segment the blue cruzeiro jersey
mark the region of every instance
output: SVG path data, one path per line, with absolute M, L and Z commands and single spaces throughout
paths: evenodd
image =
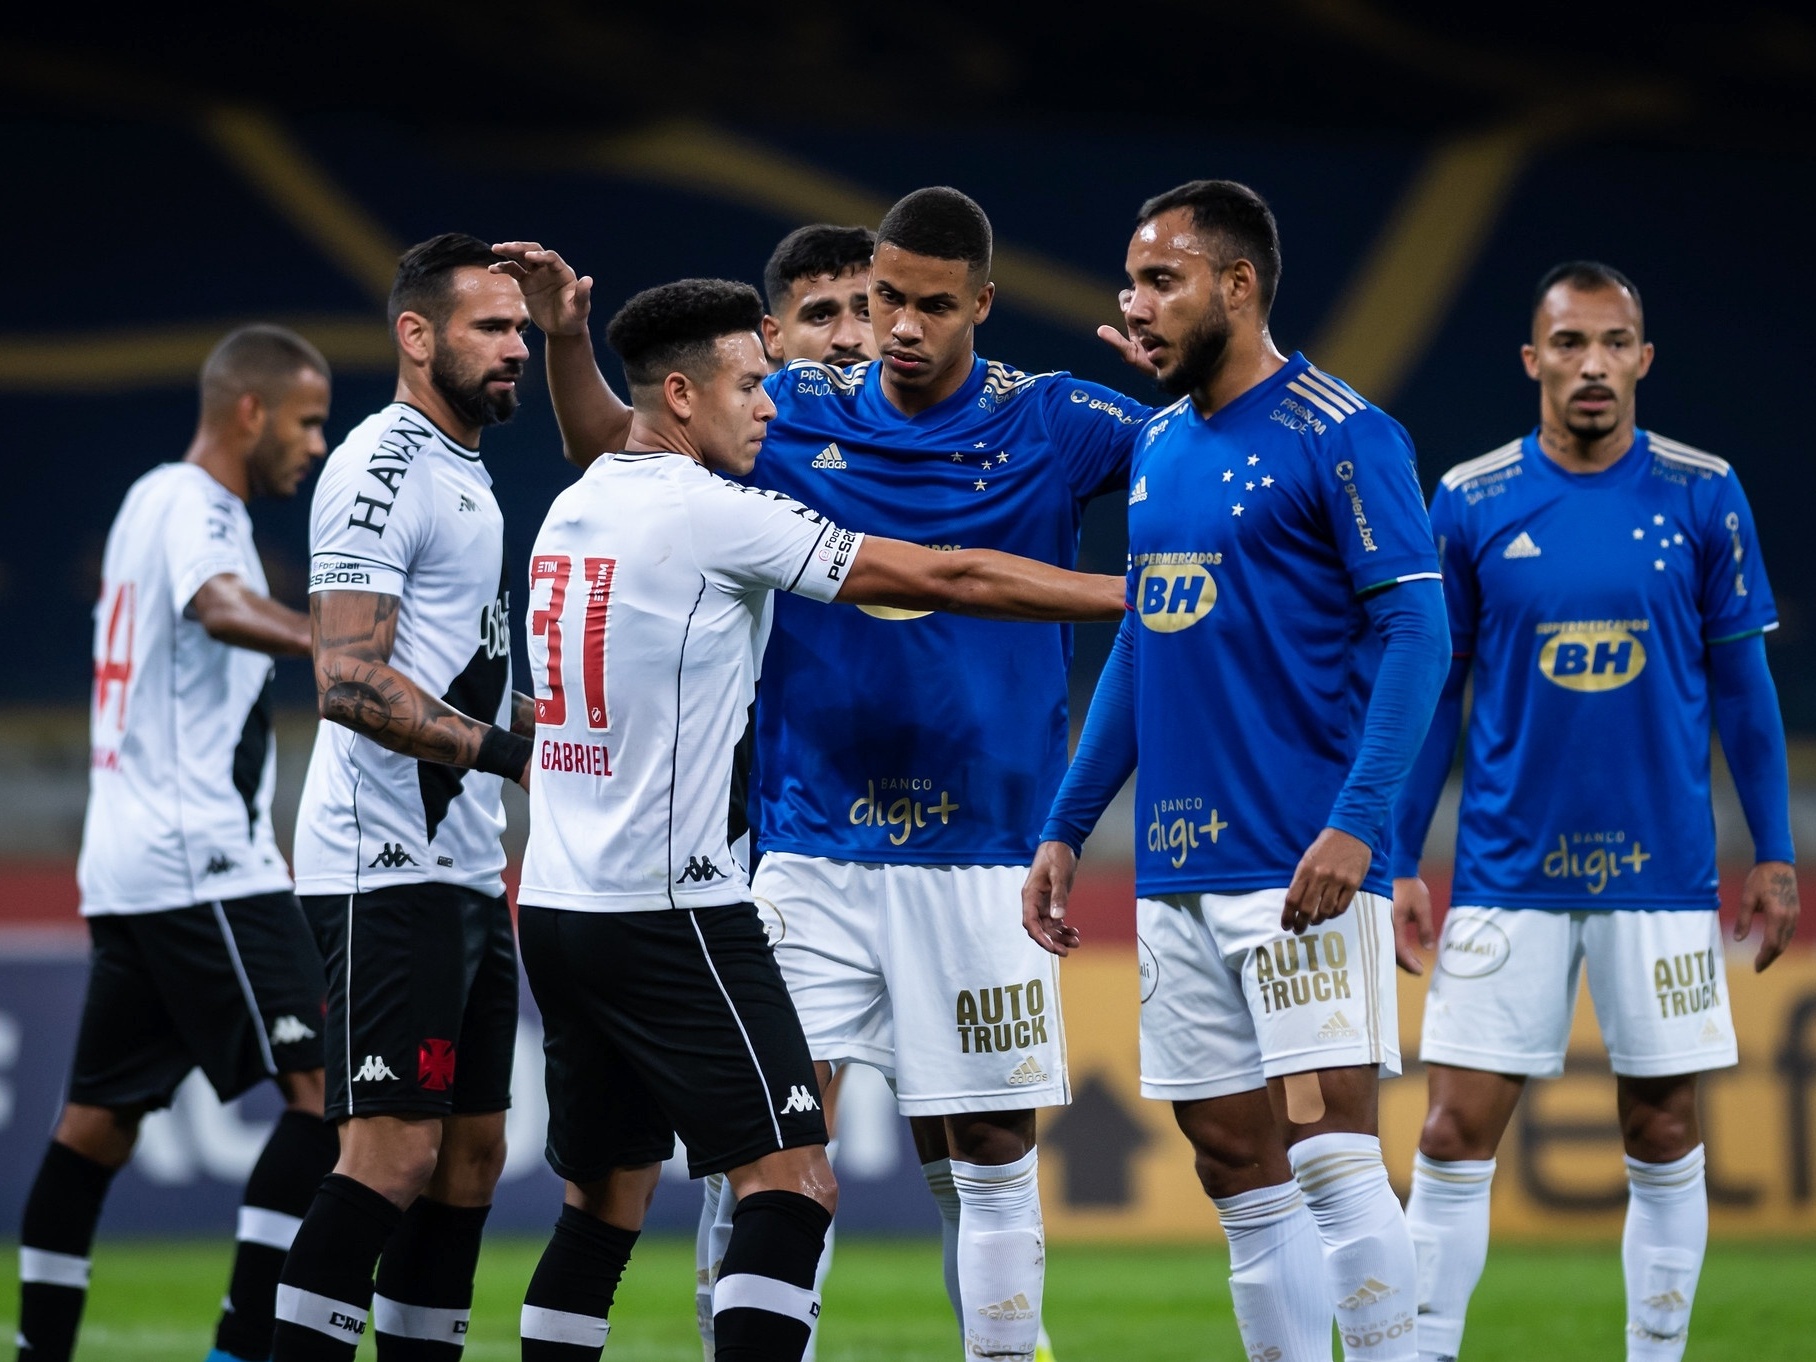
M 1295 353 L 1283 369 L 1204 420 L 1184 399 L 1150 421 L 1138 445 L 1129 500 L 1129 603 L 1141 626 L 1133 630 L 1137 775 L 1137 889 L 1142 896 L 1197 892 L 1236 893 L 1288 886 L 1302 854 L 1322 830 L 1356 758 L 1380 647 L 1359 597 L 1394 583 L 1437 576 L 1438 565 L 1409 437 L 1397 422 Z M 1382 835 L 1370 844 L 1375 857 L 1363 887 L 1374 893 L 1392 892 Z
M 864 862 L 947 864 L 1025 864 L 1068 759 L 1067 683 L 1072 631 L 1061 625 L 1001 622 L 873 607 L 830 606 L 778 595 L 757 701 L 756 818 L 761 849 Z M 945 549 L 994 548 L 1069 568 L 1075 564 L 1084 505 L 1096 493 L 1125 485 L 1134 436 L 1152 410 L 1112 390 L 1059 373 L 1024 374 L 1002 363 L 978 359 L 964 387 L 938 405 L 909 418 L 887 401 L 875 363 L 843 371 L 799 360 L 768 380 L 777 411 L 750 482 L 784 493 L 854 529 Z
M 1718 903 L 1714 827 L 1710 801 L 1711 711 L 1706 646 L 1776 627 L 1776 614 L 1748 505 L 1731 467 L 1719 458 L 1640 430 L 1626 455 L 1599 474 L 1570 474 L 1541 452 L 1535 433 L 1447 472 L 1433 499 L 1454 651 L 1473 655 L 1474 701 L 1469 724 L 1452 901 L 1504 907 L 1710 909 Z

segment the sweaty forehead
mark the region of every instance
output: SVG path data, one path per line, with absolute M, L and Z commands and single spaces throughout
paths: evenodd
M 465 267 L 455 271 L 450 281 L 454 314 L 466 319 L 497 315 L 513 317 L 527 316 L 527 308 L 517 281 L 509 275 L 495 274 L 481 267 Z
M 753 374 L 766 378 L 769 369 L 761 339 L 755 332 L 742 332 L 719 336 L 713 344 L 722 372 L 741 378 Z
M 1131 255 L 1188 255 L 1206 257 L 1211 253 L 1204 234 L 1193 222 L 1189 213 L 1176 209 L 1162 213 L 1140 224 L 1135 231 L 1130 248 Z

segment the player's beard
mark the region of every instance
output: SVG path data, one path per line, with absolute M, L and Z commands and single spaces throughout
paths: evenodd
M 456 415 L 471 426 L 483 427 L 508 421 L 517 409 L 518 397 L 515 387 L 496 394 L 488 391 L 487 383 L 502 379 L 518 380 L 522 373 L 522 364 L 507 365 L 473 374 L 458 364 L 455 355 L 448 350 L 438 346 L 430 362 L 430 381 Z
M 1156 380 L 1162 391 L 1172 397 L 1183 396 L 1206 386 L 1221 364 L 1231 336 L 1231 329 L 1227 314 L 1220 306 L 1214 306 L 1179 343 L 1179 361 L 1170 371 Z

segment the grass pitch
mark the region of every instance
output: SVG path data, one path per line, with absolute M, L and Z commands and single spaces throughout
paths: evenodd
M 1062 1245 L 1050 1249 L 1046 1318 L 1060 1362 L 1180 1362 L 1240 1358 L 1221 1251 L 1191 1248 Z M 1473 1305 L 1465 1351 L 1466 1362 L 1603 1362 L 1623 1356 L 1623 1306 L 1617 1246 L 1496 1247 Z M 230 1248 L 225 1242 L 113 1240 L 99 1246 L 79 1358 L 97 1362 L 199 1362 L 211 1343 L 213 1319 L 227 1275 Z M 822 1362 L 956 1362 L 960 1351 L 943 1289 L 936 1242 L 845 1237 L 838 1242 L 819 1349 Z M 1816 1356 L 1816 1244 L 1714 1245 L 1702 1277 L 1686 1362 L 1802 1362 Z M 701 1355 L 693 1324 L 692 1241 L 653 1237 L 640 1244 L 614 1309 L 607 1362 L 695 1362 Z M 542 1245 L 501 1236 L 487 1241 L 466 1357 L 473 1362 L 503 1362 L 518 1356 L 515 1326 L 521 1295 Z M 0 1260 L 0 1340 L 12 1337 L 17 1254 L 8 1248 Z

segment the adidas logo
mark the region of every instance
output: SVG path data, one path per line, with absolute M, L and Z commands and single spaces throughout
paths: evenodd
M 269 1037 L 271 1045 L 293 1044 L 314 1037 L 317 1033 L 309 1028 L 293 1015 L 285 1015 L 277 1019 L 272 1025 Z
M 370 1081 L 395 1080 L 399 1077 L 379 1056 L 367 1054 L 360 1069 L 352 1075 L 351 1081 Z
M 1139 502 L 1143 502 L 1148 499 L 1145 474 L 1137 480 L 1128 497 L 1128 504 L 1133 505 Z
M 1035 1312 L 1024 1293 L 1018 1292 L 1012 1297 L 996 1303 L 980 1307 L 978 1313 L 990 1319 L 1000 1321 L 1025 1321 L 1035 1317 Z
M 1359 1033 L 1340 1009 L 1333 1013 L 1319 1029 L 1318 1038 L 1323 1041 L 1330 1041 L 1354 1039 Z
M 1720 1041 L 1723 1037 L 1723 1031 L 1713 1018 L 1713 1016 L 1705 1019 L 1699 1038 L 1701 1043 L 1708 1044 Z
M 1649 1308 L 1660 1310 L 1688 1309 L 1689 1303 L 1677 1289 L 1671 1289 L 1645 1299 L 1645 1303 Z
M 1397 1294 L 1399 1290 L 1370 1275 L 1354 1293 L 1339 1301 L 1339 1309 L 1354 1310 L 1374 1305 L 1387 1298 Z
M 1542 551 L 1527 532 L 1523 531 L 1503 550 L 1502 558 L 1509 560 L 1528 558 L 1535 558 L 1542 555 Z
M 836 443 L 830 443 L 812 460 L 811 467 L 818 469 L 844 469 L 848 466 Z
M 1047 1072 L 1040 1066 L 1032 1055 L 1027 1055 L 1007 1077 L 1006 1081 L 1009 1086 L 1028 1086 L 1047 1083 L 1049 1079 Z
M 811 1112 L 820 1108 L 816 1099 L 804 1085 L 792 1085 L 786 1102 L 779 1112 L 780 1115 Z

